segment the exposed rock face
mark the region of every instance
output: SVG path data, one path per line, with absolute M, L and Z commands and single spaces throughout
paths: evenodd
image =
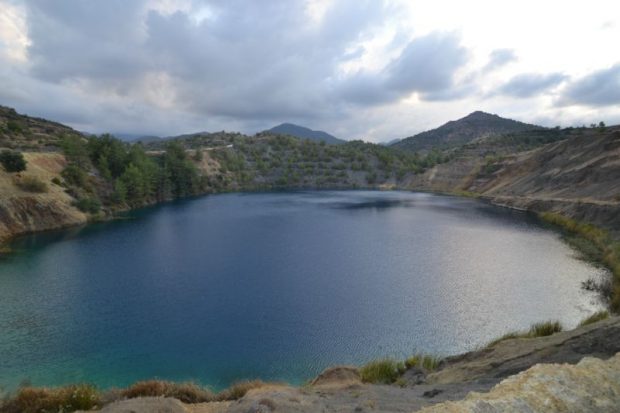
M 474 382 L 491 382 L 496 383 L 502 379 L 527 369 L 538 363 L 576 363 L 587 355 L 606 359 L 620 352 L 620 317 L 614 317 L 594 324 L 585 326 L 569 331 L 558 333 L 551 336 L 531 339 L 526 338 L 505 340 L 491 347 L 448 358 L 443 361 L 438 372 L 430 374 L 425 381 L 430 384 Z
M 515 153 L 507 152 L 497 153 L 501 159 L 492 165 L 494 172 L 485 172 L 490 145 L 483 145 L 462 151 L 461 155 L 448 163 L 438 165 L 413 179 L 410 183 L 410 188 L 447 192 L 457 192 L 464 191 L 478 194 L 496 204 L 540 212 L 553 211 L 581 221 L 585 221 L 607 229 L 620 236 L 620 128 L 615 127 L 603 132 L 590 131 L 583 135 L 576 135 L 564 140 L 546 145 L 530 151 Z
M 182 403 L 176 399 L 159 397 L 146 397 L 144 398 L 133 399 L 120 402 L 116 402 L 106 406 L 100 411 L 103 413 L 140 413 L 145 412 L 154 413 L 186 413 L 188 411 Z
M 540 364 L 503 381 L 486 394 L 470 393 L 465 400 L 456 402 L 447 402 L 423 409 L 419 412 L 430 413 L 479 413 L 538 412 L 542 413 L 569 412 L 582 413 L 580 412 L 617 413 L 620 409 L 620 353 L 606 361 L 590 357 L 586 357 L 576 365 Z
M 346 384 L 346 385 L 361 384 L 361 379 L 360 374 L 357 368 L 350 366 L 335 366 L 324 371 L 311 382 L 313 386 L 337 384 L 341 385 Z

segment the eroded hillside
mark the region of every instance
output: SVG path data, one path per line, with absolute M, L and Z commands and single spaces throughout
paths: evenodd
M 584 220 L 616 231 L 620 226 L 620 215 L 618 211 L 620 204 L 620 127 L 567 130 L 563 138 L 531 149 L 525 148 L 507 135 L 487 142 L 483 141 L 460 150 L 452 161 L 436 166 L 417 176 L 411 187 L 439 191 L 476 193 L 497 203 L 537 211 L 555 211 L 579 220 Z M 502 146 L 500 142 L 511 142 L 511 144 Z

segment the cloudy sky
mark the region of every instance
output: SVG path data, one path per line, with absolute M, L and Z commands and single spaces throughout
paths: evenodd
M 569 1 L 323 0 L 0 0 L 0 103 L 27 114 L 54 119 L 84 131 L 168 135 L 199 131 L 239 131 L 251 134 L 285 121 L 327 131 L 345 139 L 361 138 L 372 141 L 384 141 L 407 136 L 480 110 L 547 126 L 589 124 L 595 122 L 620 123 L 620 2 L 614 0 Z

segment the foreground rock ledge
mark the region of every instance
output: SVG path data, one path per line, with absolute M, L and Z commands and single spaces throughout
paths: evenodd
M 445 402 L 420 410 L 420 413 L 474 413 L 517 412 L 603 412 L 615 413 L 620 411 L 620 352 L 617 355 L 606 361 L 590 357 L 586 357 L 576 365 L 540 364 L 503 381 L 486 394 L 471 392 L 465 400 L 454 402 Z

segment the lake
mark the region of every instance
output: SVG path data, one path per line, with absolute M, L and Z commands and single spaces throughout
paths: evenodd
M 510 330 L 526 329 L 534 322 L 557 318 L 569 328 L 600 307 L 595 295 L 579 288 L 583 280 L 600 277 L 604 271 L 577 259 L 556 233 L 542 227 L 536 219 L 524 213 L 491 206 L 479 201 L 422 193 L 365 191 L 310 191 L 302 192 L 215 195 L 146 209 L 128 215 L 126 219 L 21 238 L 12 245 L 19 251 L 0 261 L 0 387 L 11 389 L 24 380 L 36 385 L 56 385 L 85 381 L 104 387 L 127 385 L 141 379 L 194 380 L 219 389 L 242 377 L 302 383 L 333 364 L 358 364 L 385 356 L 403 358 L 419 351 L 446 355 L 471 350 Z

